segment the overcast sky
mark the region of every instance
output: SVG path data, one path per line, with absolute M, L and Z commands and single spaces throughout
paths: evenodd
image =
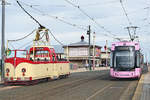
M 110 31 L 111 33 L 117 35 L 115 36 L 114 36 L 110 34 L 105 31 L 92 21 L 80 11 L 77 7 L 73 7 L 72 5 L 68 3 L 64 0 L 20 0 L 23 7 L 32 15 L 43 25 L 52 31 L 56 38 L 60 40 L 64 45 L 69 44 L 71 43 L 80 41 L 81 34 L 82 35 L 84 35 L 86 41 L 88 38 L 87 34 L 86 36 L 86 31 L 70 25 L 64 23 L 54 18 L 50 17 L 51 16 L 56 16 L 61 19 L 70 23 L 75 24 L 86 29 L 88 25 L 91 25 L 92 32 L 96 31 L 96 44 L 101 46 L 105 46 L 105 41 L 108 40 L 108 45 L 110 46 L 112 41 L 117 41 L 112 38 L 123 37 L 129 38 L 128 33 L 125 27 L 129 26 L 129 24 L 124 12 L 123 11 L 122 6 L 121 8 L 120 0 L 70 0 L 73 4 L 81 6 L 79 7 L 96 21 L 99 25 L 104 26 L 106 30 Z M 150 5 L 150 0 L 122 0 L 130 21 L 132 22 L 132 25 L 140 27 L 141 28 L 137 29 L 137 35 L 141 38 L 139 38 L 143 52 L 149 56 L 150 56 L 150 41 L 149 37 L 150 27 L 149 9 Z M 10 40 L 19 38 L 24 36 L 28 34 L 38 27 L 38 26 L 17 4 L 15 0 L 6 0 L 6 1 L 11 4 L 6 6 L 6 40 Z M 33 40 L 34 36 L 34 35 L 22 41 L 17 43 L 12 43 L 10 44 L 17 47 L 23 47 L 28 46 L 24 44 L 26 44 Z M 55 45 L 58 44 L 51 36 L 51 44 Z M 30 7 L 24 4 L 25 3 L 29 5 L 33 5 L 33 8 Z M 41 11 L 41 12 L 35 10 L 35 8 Z

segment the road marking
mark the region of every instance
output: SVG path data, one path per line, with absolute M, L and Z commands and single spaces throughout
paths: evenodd
M 108 85 L 94 93 L 94 94 L 90 96 L 85 100 L 89 100 L 96 96 L 98 94 L 102 92 L 106 89 L 112 85 L 113 84 L 110 84 Z
M 130 99 L 129 96 L 130 98 L 130 93 L 131 89 L 135 86 L 135 82 L 133 81 L 127 86 L 129 87 L 125 88 L 125 90 L 122 94 L 120 98 L 120 100 L 126 100 Z
M 83 84 L 80 84 L 78 86 L 76 86 L 77 87 L 71 88 L 72 89 L 66 90 L 66 93 L 68 91 L 79 88 L 80 86 L 83 85 Z M 85 84 L 89 84 L 89 82 L 91 82 L 91 81 L 89 81 L 84 84 L 85 85 Z M 102 74 L 102 75 L 105 75 L 105 74 Z M 92 81 L 93 82 L 93 81 Z
M 132 96 L 132 100 L 141 100 L 142 90 L 143 90 L 144 78 L 146 75 L 147 74 L 142 74 L 142 75 L 139 81 L 135 92 L 133 98 Z M 150 66 L 149 68 L 149 72 L 148 72 L 150 75 Z
M 9 86 L 1 88 L 0 87 L 0 91 L 11 89 L 20 87 L 22 86 Z
M 96 77 L 92 77 L 90 78 L 80 79 L 73 81 L 64 83 L 64 84 L 57 85 L 49 89 L 52 89 L 66 85 L 71 84 L 75 82 L 76 82 L 89 79 L 94 78 Z M 104 73 L 99 76 L 99 77 L 105 75 L 105 73 Z M 97 75 L 97 77 L 98 77 L 98 76 Z
M 121 89 L 125 87 L 109 87 L 112 89 L 116 88 L 114 89 Z

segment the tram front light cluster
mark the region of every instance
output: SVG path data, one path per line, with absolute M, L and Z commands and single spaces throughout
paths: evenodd
M 25 76 L 26 69 L 24 68 L 22 68 L 22 75 Z
M 115 76 L 118 76 L 117 72 L 116 74 L 115 72 Z

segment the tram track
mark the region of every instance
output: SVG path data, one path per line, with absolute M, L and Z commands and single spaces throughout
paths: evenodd
M 58 94 L 67 90 L 78 88 L 81 84 L 89 83 L 90 82 L 94 82 L 92 81 L 101 78 L 99 77 L 103 78 L 106 74 L 107 73 L 103 73 L 103 74 L 95 76 L 95 77 L 80 79 L 74 81 L 68 82 L 67 82 L 63 84 L 58 85 L 51 88 L 49 88 L 45 90 L 41 90 L 37 92 L 30 94 L 22 96 L 18 96 L 14 99 L 17 100 L 23 100 L 25 98 L 29 100 L 36 100 L 34 98 L 37 96 L 42 95 L 40 94 L 48 95 L 46 94 L 50 95 L 54 95 Z
M 18 85 L 14 86 L 13 85 L 8 85 L 6 86 L 4 84 L 1 83 L 0 85 L 0 91 L 3 91 L 3 90 L 9 90 L 9 89 L 20 88 L 20 87 L 24 87 L 24 85 L 20 85 L 18 86 Z M 69 84 L 74 82 L 82 80 L 82 79 L 75 78 L 78 80 L 72 81 L 72 79 L 74 80 L 74 78 L 67 78 L 67 80 L 66 79 L 51 80 L 47 82 L 45 81 L 44 81 L 44 84 L 48 83 L 48 82 L 54 82 L 54 81 L 56 82 L 56 81 L 61 81 L 61 80 L 67 81 L 66 83 L 64 83 L 64 86 L 65 84 Z M 61 84 L 54 87 L 55 88 L 55 87 L 63 86 L 63 84 Z M 34 85 L 38 85 L 38 84 L 41 84 L 41 82 L 38 83 Z M 70 80 L 70 82 L 68 82 L 68 79 Z M 72 77 L 72 75 L 68 77 Z M 84 72 L 82 72 L 83 74 Z M 30 86 L 32 86 L 31 84 Z M 74 77 L 74 76 L 73 76 Z
M 109 88 L 112 84 L 108 84 L 110 85 L 107 85 L 101 89 L 100 89 L 90 96 L 85 100 L 92 100 L 93 96 L 94 97 L 105 90 Z
M 123 98 L 127 98 L 126 100 L 130 100 L 129 98 L 131 98 L 134 92 L 134 89 L 136 86 L 137 81 L 129 79 L 117 79 L 111 80 L 109 76 L 109 71 L 97 71 L 93 72 L 89 72 L 73 74 L 70 77 L 70 78 L 53 81 L 40 83 L 36 85 L 30 86 L 25 86 L 18 88 L 9 89 L 9 90 L 0 91 L 0 100 L 105 100 L 119 100 Z

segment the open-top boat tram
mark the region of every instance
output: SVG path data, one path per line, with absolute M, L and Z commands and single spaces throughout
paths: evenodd
M 33 41 L 33 46 L 28 50 L 13 50 L 7 49 L 7 55 L 5 59 L 5 77 L 4 81 L 6 85 L 9 84 L 25 84 L 27 85 L 39 82 L 39 80 L 46 79 L 52 79 L 63 78 L 67 77 L 70 73 L 70 71 L 69 62 L 63 59 L 62 61 L 61 57 L 56 54 L 54 49 L 53 47 L 49 45 L 49 40 L 48 29 L 42 28 L 38 28 L 40 29 L 36 30 L 36 36 L 34 40 Z M 39 35 L 43 34 L 42 35 L 42 36 Z

